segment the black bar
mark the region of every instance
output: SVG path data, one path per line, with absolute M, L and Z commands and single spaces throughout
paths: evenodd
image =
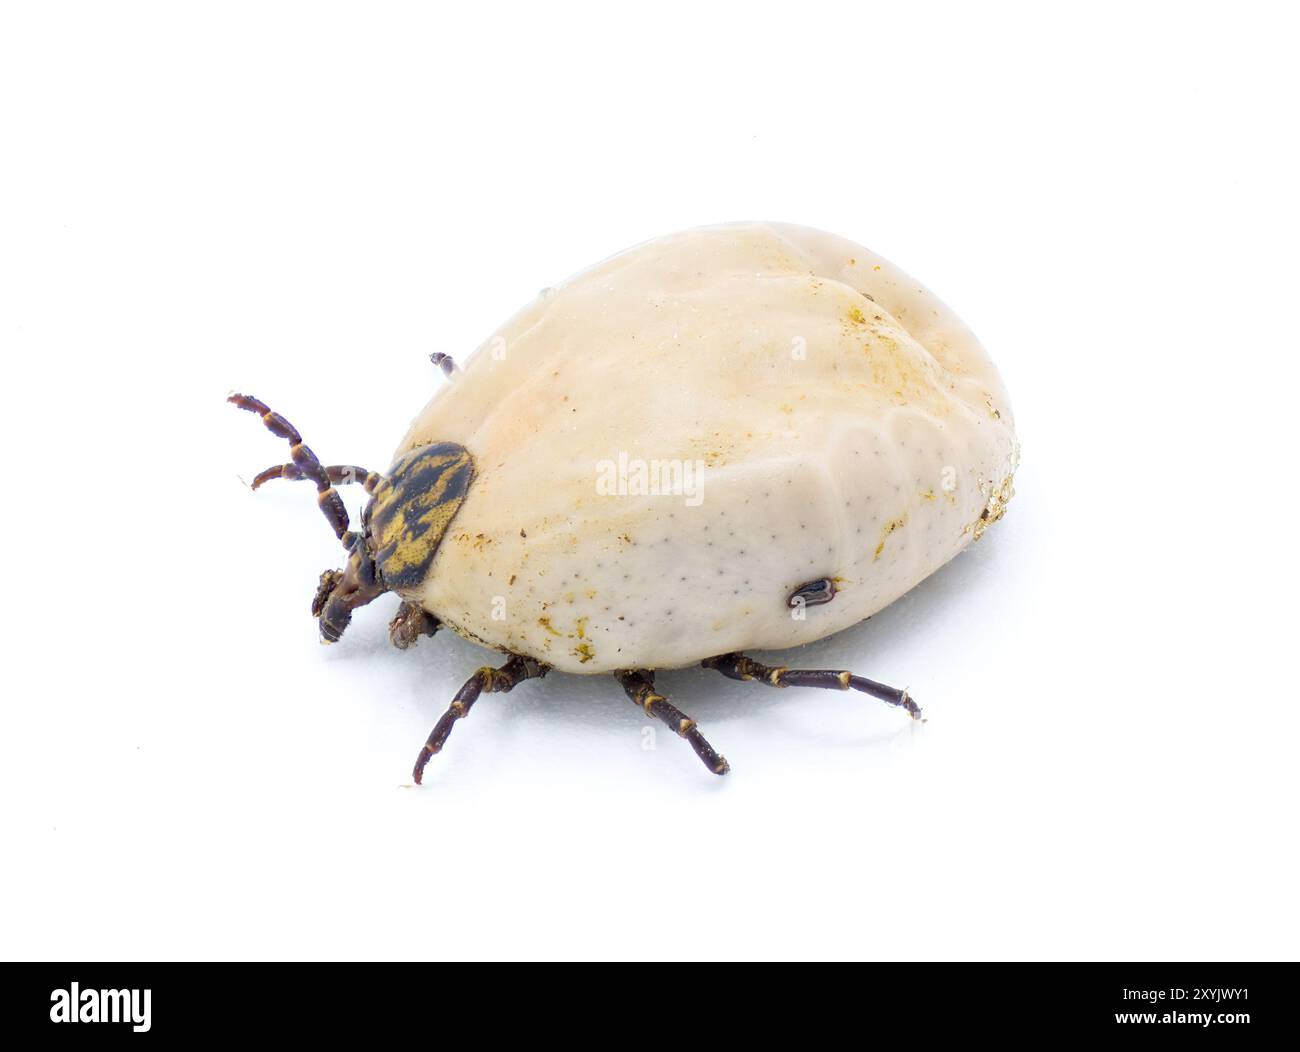
M 556 968 L 502 979 L 470 965 L 402 964 L 201 963 L 55 964 L 7 964 L 0 990 L 0 1031 L 13 1049 L 72 1039 L 82 1043 L 283 1038 L 290 1040 L 361 1038 L 435 1043 L 463 1027 L 489 1026 L 494 1043 L 514 1029 L 529 1041 L 566 1041 L 598 1036 L 596 1019 L 624 1021 L 627 1034 L 669 1040 L 683 1029 L 682 1011 L 737 1037 L 751 1028 L 774 1035 L 787 1025 L 808 1040 L 846 1032 L 868 1042 L 875 1033 L 921 1038 L 1132 1038 L 1145 1042 L 1174 1034 L 1237 1046 L 1245 1042 L 1294 1040 L 1300 1018 L 1296 964 L 847 964 L 834 976 L 825 969 L 783 967 L 779 975 L 728 963 L 726 975 L 709 976 L 698 966 L 688 976 L 679 963 L 673 983 L 693 990 L 687 1004 L 664 1018 L 644 979 L 619 974 L 618 969 Z M 51 1015 L 66 1016 L 75 982 L 79 995 L 78 1020 L 54 1022 Z M 84 1022 L 80 1014 L 111 1013 L 114 1004 L 123 1020 Z M 106 999 L 97 991 L 119 991 Z

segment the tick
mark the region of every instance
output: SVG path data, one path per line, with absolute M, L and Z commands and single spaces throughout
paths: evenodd
M 985 350 L 951 310 L 904 273 L 860 246 L 829 234 L 789 225 L 747 223 L 688 230 L 626 251 L 541 294 L 459 365 L 434 356 L 446 379 L 404 435 L 386 472 L 321 462 L 288 420 L 251 395 L 229 396 L 290 446 L 289 460 L 257 474 L 253 489 L 275 478 L 312 482 L 320 508 L 347 553 L 345 566 L 322 573 L 312 606 L 322 641 L 337 642 L 357 609 L 392 591 L 402 602 L 388 632 L 401 650 L 445 627 L 506 657 L 470 675 L 428 737 L 413 768 L 415 782 L 483 693 L 502 693 L 552 672 L 612 676 L 631 700 L 688 742 L 710 771 L 725 775 L 729 764 L 655 685 L 655 671 L 699 664 L 738 681 L 859 691 L 921 716 L 909 693 L 845 671 L 762 665 L 744 651 L 789 649 L 829 636 L 879 611 L 955 556 L 1003 515 L 1019 453 L 1006 392 Z M 338 490 L 358 484 L 370 495 L 355 530 Z

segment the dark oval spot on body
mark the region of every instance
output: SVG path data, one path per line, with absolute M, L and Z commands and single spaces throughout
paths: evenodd
M 829 578 L 821 578 L 804 583 L 795 590 L 788 599 L 788 607 L 821 605 L 829 602 L 834 598 L 836 591 L 833 580 Z

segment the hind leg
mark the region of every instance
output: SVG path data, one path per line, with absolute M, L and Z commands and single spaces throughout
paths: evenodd
M 762 682 L 773 687 L 805 686 L 841 690 L 854 689 L 903 708 L 915 719 L 921 719 L 921 711 L 905 690 L 900 690 L 853 674 L 847 671 L 791 669 L 783 666 L 773 667 L 764 665 L 740 653 L 731 653 L 704 660 L 702 667 L 714 669 L 731 679 Z

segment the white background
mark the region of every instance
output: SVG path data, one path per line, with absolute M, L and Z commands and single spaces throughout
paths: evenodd
M 7 504 L 0 765 L 0 954 L 44 958 L 444 957 L 1293 958 L 1297 956 L 1296 409 L 1297 186 L 1295 29 L 1277 5 L 760 5 L 10 5 L 0 23 L 0 327 Z M 734 684 L 698 669 L 661 675 L 661 683 L 733 763 L 717 780 L 671 735 L 642 750 L 644 717 L 609 679 L 556 675 L 480 703 L 415 790 L 410 762 L 455 689 L 490 654 L 444 633 L 403 654 L 387 645 L 391 595 L 360 614 L 341 646 L 320 648 L 307 608 L 319 572 L 341 558 L 305 486 L 245 487 L 285 447 L 222 398 L 246 389 L 286 413 L 323 457 L 383 468 L 407 423 L 440 382 L 427 353 L 463 354 L 542 287 L 629 244 L 699 223 L 773 218 L 830 229 L 880 251 L 934 289 L 978 332 L 1002 370 L 1016 409 L 1024 459 L 1009 515 L 969 552 L 868 623 L 781 660 L 909 685 L 930 718 L 923 727 L 863 696 Z

